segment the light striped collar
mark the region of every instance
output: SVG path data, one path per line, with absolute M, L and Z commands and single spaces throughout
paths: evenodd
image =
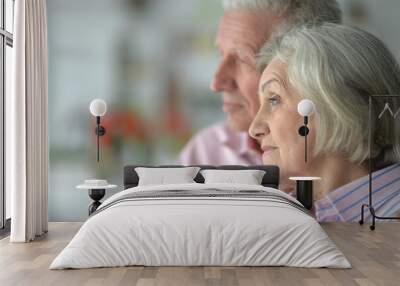
M 318 221 L 346 221 L 351 222 L 360 220 L 361 206 L 364 203 L 368 203 L 369 181 L 369 174 L 326 194 L 325 197 L 315 202 L 315 213 Z M 400 163 L 398 163 L 377 171 L 372 174 L 372 199 L 373 205 L 378 215 L 383 216 L 396 216 L 400 210 Z M 370 214 L 366 208 L 365 215 L 367 219 Z

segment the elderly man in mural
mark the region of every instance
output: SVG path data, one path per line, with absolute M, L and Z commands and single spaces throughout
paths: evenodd
M 180 155 L 180 163 L 188 165 L 193 164 L 234 164 L 251 165 L 262 164 L 260 148 L 257 144 L 248 134 L 249 127 L 260 105 L 257 93 L 257 89 L 260 76 L 255 64 L 256 57 L 261 47 L 273 34 L 282 33 L 286 30 L 310 22 L 314 23 L 325 22 L 341 22 L 341 12 L 336 0 L 223 0 L 224 11 L 216 37 L 216 45 L 221 55 L 219 63 L 210 86 L 213 91 L 222 94 L 223 110 L 227 115 L 226 120 L 199 131 L 184 148 Z

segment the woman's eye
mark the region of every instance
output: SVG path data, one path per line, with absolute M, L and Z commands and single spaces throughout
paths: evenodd
M 267 99 L 269 103 L 271 106 L 275 106 L 279 104 L 280 102 L 280 97 L 278 95 L 274 95 L 272 96 Z

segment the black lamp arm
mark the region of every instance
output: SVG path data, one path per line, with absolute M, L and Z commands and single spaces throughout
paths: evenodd
M 304 116 L 304 125 L 301 126 L 298 131 L 299 135 L 304 137 L 305 141 L 305 162 L 307 162 L 307 136 L 309 132 L 309 128 L 307 127 L 308 123 L 308 116 Z
M 95 133 L 97 136 L 97 162 L 99 162 L 99 156 L 100 142 L 99 137 L 104 135 L 106 133 L 106 129 L 102 126 L 100 124 L 100 116 L 96 116 L 96 126 Z
M 96 119 L 96 125 L 95 134 L 99 136 L 102 136 L 106 133 L 106 129 L 102 126 L 100 124 L 100 116 L 97 116 Z

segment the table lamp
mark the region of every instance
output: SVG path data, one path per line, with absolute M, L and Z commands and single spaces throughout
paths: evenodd
M 319 177 L 291 177 L 288 179 L 296 181 L 296 194 L 297 200 L 301 202 L 308 210 L 311 210 L 313 206 L 313 181 L 322 179 Z M 298 131 L 299 135 L 305 137 L 305 162 L 307 162 L 307 135 L 309 134 L 308 121 L 308 117 L 315 111 L 315 107 L 312 101 L 308 99 L 303 99 L 298 103 L 297 109 L 299 114 L 304 117 L 304 125 L 301 126 Z

